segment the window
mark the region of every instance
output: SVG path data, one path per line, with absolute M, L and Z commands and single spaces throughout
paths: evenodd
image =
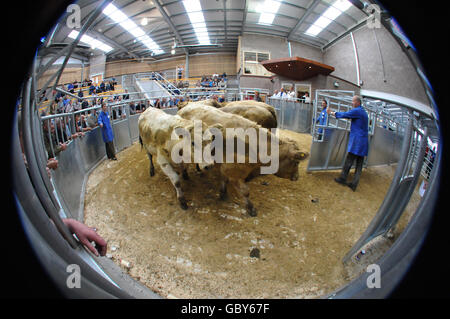
M 266 76 L 270 76 L 273 74 L 267 70 L 260 62 L 270 59 L 270 53 L 243 51 L 243 66 L 244 74 L 253 75 Z

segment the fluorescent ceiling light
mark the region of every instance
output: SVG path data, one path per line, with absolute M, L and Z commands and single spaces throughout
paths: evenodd
M 344 12 L 351 7 L 352 4 L 346 0 L 337 0 L 309 27 L 305 33 L 311 36 L 315 36 L 321 32 L 325 28 L 334 20 L 338 17 Z
M 95 49 L 97 48 L 105 52 L 106 53 L 113 50 L 114 49 L 110 46 L 100 41 L 89 36 L 84 34 L 80 39 L 80 41 L 91 46 L 91 48 Z M 73 39 L 76 39 L 79 33 L 78 31 L 74 30 L 67 36 Z
M 197 39 L 200 44 L 209 45 L 210 41 L 201 6 L 199 0 L 183 0 L 183 4 L 188 15 L 192 26 L 197 37 Z
M 271 0 L 267 0 L 257 8 L 257 11 L 261 12 L 261 14 L 259 20 L 259 24 L 272 24 L 273 21 L 275 17 L 275 15 L 278 11 L 281 3 L 277 1 Z
M 131 34 L 139 41 L 141 42 L 149 49 L 155 54 L 161 54 L 165 52 L 149 37 L 145 33 L 135 22 L 131 20 L 120 10 L 112 4 L 108 4 L 102 12 L 117 23 L 123 28 Z

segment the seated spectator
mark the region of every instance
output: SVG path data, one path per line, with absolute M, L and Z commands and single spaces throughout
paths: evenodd
M 160 99 L 156 99 L 155 104 L 154 102 L 154 107 L 160 109 L 161 109 L 161 104 Z
M 92 84 L 92 81 L 89 87 L 89 95 L 91 95 L 96 91 L 96 87 Z
M 76 114 L 75 117 L 75 127 L 77 132 L 83 132 L 90 131 L 92 128 L 88 126 L 88 125 L 86 122 L 85 117 L 84 115 Z
M 262 102 L 262 100 L 259 94 L 259 91 L 255 91 L 255 93 L 254 100 L 258 102 Z
M 136 114 L 136 109 L 137 107 L 133 102 L 129 104 L 130 115 L 132 115 Z M 137 102 L 137 105 L 139 105 L 139 102 Z
M 130 98 L 129 97 L 128 91 L 126 88 L 125 91 L 126 94 L 123 95 L 123 99 L 125 100 Z
M 58 107 L 56 102 L 54 101 L 52 101 L 49 107 L 49 114 L 53 114 L 51 115 L 57 114 L 57 111 Z
M 74 85 L 71 83 L 69 83 L 67 87 L 67 90 L 71 93 L 73 94 L 74 92 Z
M 71 100 L 67 100 L 67 102 L 64 107 L 65 107 L 64 109 L 64 113 L 69 113 L 73 112 L 74 108 L 73 107 L 72 101 Z
M 49 159 L 56 157 L 62 151 L 66 149 L 67 145 L 64 143 L 60 142 L 58 143 L 55 132 L 55 127 L 53 121 L 54 120 L 44 120 L 42 125 L 44 142 L 45 147 L 47 151 L 48 156 L 48 160 Z
M 307 103 L 311 103 L 311 99 L 310 99 L 308 91 L 307 93 L 306 91 L 303 97 L 304 102 Z
M 97 119 L 98 121 L 97 115 L 95 110 L 88 110 L 87 113 L 88 114 L 86 117 L 86 122 L 89 128 L 94 128 L 98 126 Z
M 89 101 L 87 100 L 83 100 L 81 103 L 81 108 L 84 109 L 89 108 L 90 106 Z
M 107 242 L 100 236 L 96 233 L 97 229 L 89 227 L 82 223 L 70 218 L 63 218 L 62 221 L 68 228 L 69 232 L 73 235 L 76 235 L 76 238 L 88 249 L 96 256 L 105 256 L 107 251 Z M 19 139 L 22 151 L 22 155 L 26 169 L 29 169 L 23 146 L 23 138 L 21 122 L 21 112 L 19 111 L 17 115 L 19 134 Z M 50 157 L 47 161 L 46 168 L 47 173 L 50 180 L 52 178 L 50 170 L 56 170 L 58 167 L 58 161 L 54 157 Z M 93 241 L 95 244 L 95 248 L 91 245 Z

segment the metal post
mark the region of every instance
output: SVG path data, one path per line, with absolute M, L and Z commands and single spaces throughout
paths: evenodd
M 87 20 L 81 29 L 76 39 L 67 47 L 49 61 L 39 73 L 37 77 L 39 78 L 45 70 L 47 70 L 61 55 L 66 54 L 65 58 L 62 65 L 56 73 L 51 76 L 44 86 L 42 90 L 46 89 L 51 81 L 56 77 L 55 83 L 52 87 L 52 91 L 54 90 L 67 63 L 73 51 L 83 35 L 90 27 L 96 18 L 100 15 L 102 11 L 112 0 L 104 0 L 92 13 Z
M 380 234 L 380 228 L 386 221 L 389 216 L 390 207 L 395 199 L 401 180 L 402 174 L 408 158 L 409 148 L 413 130 L 412 121 L 409 121 L 407 130 L 405 133 L 400 160 L 390 187 L 386 196 L 376 215 L 366 230 L 360 238 L 350 250 L 343 258 L 344 263 L 348 261 L 360 248 L 372 239 Z
M 351 38 L 352 41 L 355 58 L 356 68 L 357 82 L 358 86 L 361 85 L 360 72 L 359 59 L 356 44 L 353 34 L 353 32 L 350 32 Z
M 77 244 L 74 238 L 68 230 L 58 215 L 59 208 L 54 206 L 53 202 L 50 199 L 51 194 L 46 191 L 44 186 L 43 175 L 47 173 L 44 168 L 39 166 L 37 161 L 36 154 L 33 144 L 33 132 L 31 132 L 32 124 L 30 101 L 31 82 L 32 80 L 30 77 L 23 89 L 22 96 L 23 105 L 22 110 L 22 118 L 23 138 L 25 154 L 28 163 L 29 173 L 38 197 L 44 208 L 48 216 L 54 223 L 56 227 L 71 246 L 72 248 L 76 248 Z
M 186 55 L 185 70 L 185 78 L 188 79 L 189 77 L 189 54 L 187 51 Z

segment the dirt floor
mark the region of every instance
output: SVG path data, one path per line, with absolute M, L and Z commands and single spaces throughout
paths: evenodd
M 194 170 L 189 170 L 190 181 L 183 181 L 182 187 L 190 207 L 185 211 L 179 207 L 174 190 L 169 180 L 155 164 L 156 175 L 150 178 L 148 158 L 138 142 L 117 155 L 118 161 L 103 161 L 90 176 L 86 186 L 85 209 L 85 224 L 98 228 L 99 234 L 108 240 L 108 255 L 133 277 L 164 297 L 173 298 L 316 298 L 332 292 L 348 282 L 348 276 L 341 261 L 343 257 L 365 230 L 381 204 L 389 187 L 395 168 L 388 166 L 364 169 L 357 192 L 333 182 L 339 171 L 306 173 L 307 161 L 300 162 L 300 179 L 295 182 L 270 175 L 261 176 L 249 182 L 251 199 L 258 211 L 258 217 L 249 217 L 232 192 L 225 201 L 219 200 L 218 172 L 212 171 L 202 176 Z M 284 132 L 297 141 L 302 150 L 310 151 L 311 135 Z M 396 231 L 398 233 L 406 226 L 411 213 L 402 216 Z M 407 208 L 413 212 L 418 199 Z

